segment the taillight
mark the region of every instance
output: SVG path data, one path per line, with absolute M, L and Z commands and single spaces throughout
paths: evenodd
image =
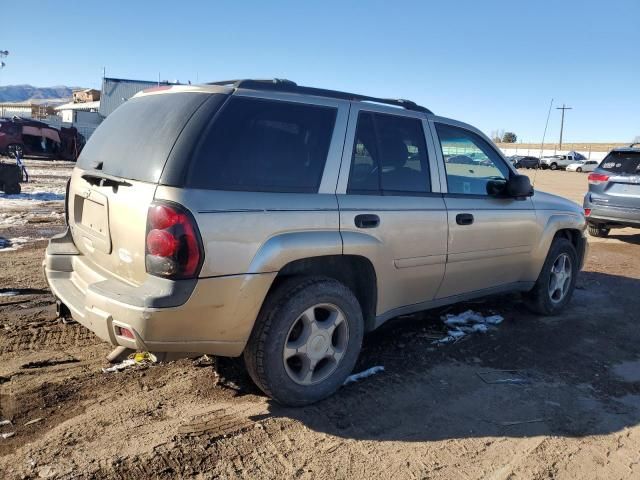
M 591 209 L 589 208 L 585 208 L 584 211 L 585 216 L 589 216 L 591 213 Z
M 175 203 L 153 203 L 148 209 L 145 259 L 146 269 L 149 274 L 175 279 L 192 278 L 197 276 L 201 267 L 204 256 L 200 236 L 192 215 L 184 208 Z
M 605 174 L 597 173 L 590 173 L 588 177 L 588 181 L 590 184 L 597 185 L 607 182 L 609 180 L 609 176 Z

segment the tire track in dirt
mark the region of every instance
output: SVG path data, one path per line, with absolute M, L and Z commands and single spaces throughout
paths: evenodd
M 41 349 L 45 347 L 51 349 L 88 346 L 101 343 L 101 341 L 91 332 L 80 325 L 74 325 L 55 324 L 50 326 L 27 327 L 27 328 L 11 330 L 0 337 L 0 355 L 17 352 Z

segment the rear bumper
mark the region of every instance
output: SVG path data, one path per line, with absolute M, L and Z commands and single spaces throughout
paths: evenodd
M 140 286 L 129 285 L 98 270 L 77 251 L 68 235 L 51 239 L 43 264 L 45 276 L 53 293 L 69 310 L 73 318 L 109 343 L 139 350 L 158 352 L 193 352 L 235 357 L 242 353 L 252 329 L 260 307 L 276 274 L 251 274 L 199 279 L 184 284 L 149 276 L 149 280 Z M 116 327 L 125 327 L 134 333 L 134 340 L 116 334 Z
M 591 209 L 590 215 L 586 217 L 587 223 L 606 224 L 611 226 L 630 227 L 640 228 L 640 208 L 629 208 L 596 204 L 590 201 L 589 193 L 584 198 L 584 208 Z

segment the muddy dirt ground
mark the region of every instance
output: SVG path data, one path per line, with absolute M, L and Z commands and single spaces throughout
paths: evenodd
M 424 478 L 445 479 L 640 478 L 640 232 L 631 230 L 617 231 L 608 240 L 593 242 L 571 306 L 562 316 L 543 319 L 526 311 L 519 295 L 506 295 L 394 320 L 366 338 L 357 370 L 383 364 L 385 372 L 343 388 L 333 397 L 310 407 L 295 409 L 277 406 L 262 395 L 244 372 L 240 359 L 183 360 L 112 374 L 102 373 L 110 347 L 78 324 L 65 324 L 56 319 L 55 310 L 40 268 L 47 237 L 63 228 L 63 184 L 72 166 L 68 163 L 27 161 L 35 182 L 25 185 L 23 197 L 0 196 L 0 281 L 0 420 L 11 420 L 11 425 L 0 426 L 0 434 L 16 434 L 0 440 L 0 478 L 321 478 Z M 438 348 L 431 343 L 445 332 L 438 317 L 445 313 L 459 313 L 469 308 L 506 317 L 499 327 Z M 538 187 L 579 201 L 586 188 L 585 174 L 540 171 L 535 181 Z

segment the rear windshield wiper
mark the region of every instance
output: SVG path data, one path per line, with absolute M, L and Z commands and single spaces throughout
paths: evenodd
M 132 184 L 124 180 L 114 176 L 104 173 L 86 173 L 82 175 L 82 178 L 92 185 L 107 186 L 131 186 Z

